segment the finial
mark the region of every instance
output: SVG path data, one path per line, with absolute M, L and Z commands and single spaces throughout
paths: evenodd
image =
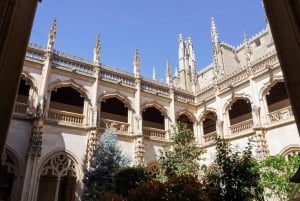
M 100 63 L 101 47 L 100 35 L 98 34 L 96 38 L 96 41 L 94 49 L 94 63 L 95 65 L 99 65 Z
M 152 79 L 155 80 L 156 80 L 156 70 L 155 66 L 153 66 Z
M 56 18 L 54 18 L 49 32 L 48 37 L 47 49 L 51 51 L 53 50 L 53 47 L 54 41 L 56 37 L 56 25 L 57 21 Z
M 252 54 L 251 49 L 249 43 L 249 39 L 247 35 L 246 36 L 246 32 L 244 32 L 244 41 L 245 47 L 244 45 L 245 50 L 245 54 L 247 63 L 248 66 L 250 64 L 251 56 L 251 52 Z
M 215 51 L 218 51 L 218 44 L 219 42 L 218 33 L 215 22 L 213 16 L 211 19 L 211 37 L 213 45 Z
M 138 48 L 135 49 L 134 60 L 133 64 L 134 66 L 134 72 L 135 76 L 138 76 L 136 77 L 140 76 L 140 65 L 139 52 Z
M 178 43 L 184 42 L 183 41 L 183 35 L 181 33 L 179 34 Z
M 169 60 L 167 60 L 166 65 L 166 84 L 168 84 L 169 86 L 171 78 L 170 64 Z
M 177 77 L 178 77 L 178 69 L 176 67 L 175 70 L 174 76 Z

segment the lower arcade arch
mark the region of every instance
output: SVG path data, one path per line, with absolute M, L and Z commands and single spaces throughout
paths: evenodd
M 68 153 L 64 152 L 60 152 L 55 154 L 54 154 L 43 163 L 40 169 L 39 174 L 39 179 L 37 199 L 39 201 L 72 201 L 76 200 L 76 196 L 75 192 L 76 192 L 78 178 L 77 163 Z
M 6 149 L 2 157 L 2 161 L 0 164 L 0 200 L 16 201 L 20 200 L 20 196 L 21 196 L 20 192 L 22 182 L 21 180 L 20 169 L 20 165 L 15 155 L 7 149 Z

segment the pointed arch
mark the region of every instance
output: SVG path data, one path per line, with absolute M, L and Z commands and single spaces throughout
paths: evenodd
M 90 105 L 92 105 L 88 90 L 87 90 L 81 85 L 72 79 L 62 81 L 58 79 L 59 80 L 55 81 L 49 85 L 48 90 L 49 94 L 52 91 L 62 87 L 70 87 L 77 91 L 81 94 L 81 96 L 85 98 L 85 100 L 87 100 Z
M 250 96 L 247 94 L 235 94 L 232 98 L 228 99 L 224 105 L 223 112 L 223 114 L 227 112 L 225 111 L 228 111 L 232 105 L 234 103 L 238 100 L 243 99 L 241 100 L 246 100 L 246 102 L 249 102 L 252 107 L 252 105 L 253 101 L 251 97 L 252 96 Z
M 63 155 L 69 159 L 73 162 L 74 166 L 70 167 L 72 166 L 68 167 L 73 169 L 77 179 L 77 180 L 81 180 L 83 176 L 82 172 L 80 168 L 80 164 L 79 160 L 76 156 L 76 155 L 71 152 L 70 150 L 66 149 L 55 149 L 53 150 L 41 158 L 39 165 L 39 169 L 38 176 L 42 176 L 41 175 L 43 172 L 43 167 L 52 159 L 60 155 Z M 48 171 L 51 167 L 47 167 L 47 170 L 44 171 Z
M 300 145 L 298 144 L 291 144 L 287 146 L 282 149 L 279 153 L 279 155 L 281 155 L 285 157 L 287 157 L 294 154 L 300 154 Z
M 273 82 L 269 82 L 269 81 L 265 83 L 264 84 L 262 88 L 260 89 L 259 94 L 259 99 L 263 99 L 264 96 L 270 91 L 272 87 L 276 85 L 279 82 L 283 82 L 284 84 L 284 78 L 280 76 L 281 77 L 276 77 L 271 81 Z
M 36 93 L 38 90 L 37 86 L 36 81 L 27 71 L 23 71 L 21 75 L 21 79 L 24 79 Z
M 183 110 L 177 111 L 175 115 L 176 117 L 176 119 L 182 115 L 186 115 L 193 123 L 197 122 L 197 120 L 195 116 L 193 115 L 195 114 L 193 114 L 189 111 L 185 109 Z
M 200 123 L 201 122 L 205 119 L 205 118 L 207 114 L 211 113 L 215 113 L 217 117 L 217 110 L 215 108 L 209 107 L 207 108 L 202 112 L 200 114 L 198 118 Z
M 125 104 L 129 109 L 133 110 L 132 103 L 132 101 L 125 96 L 121 94 L 118 92 L 108 92 L 110 93 L 106 93 L 99 96 L 97 100 L 100 102 L 105 100 L 108 99 L 112 98 L 116 98 Z
M 2 156 L 2 161 L 0 164 L 0 184 L 6 184 L 0 187 L 2 187 L 1 191 L 0 200 L 2 199 L 7 200 L 5 199 L 11 198 L 8 200 L 20 200 L 21 198 L 21 190 L 23 183 L 24 169 L 25 168 L 21 169 L 22 165 L 20 159 L 15 151 L 10 148 L 6 146 L 6 147 Z
M 155 101 L 151 101 L 153 102 L 145 102 L 145 103 L 141 105 L 141 109 L 143 112 L 146 108 L 153 107 L 158 110 L 166 117 L 168 117 L 168 113 L 167 109 L 166 109 L 161 105 Z
M 44 200 L 44 196 L 47 191 L 48 200 L 64 200 L 66 201 L 77 200 L 79 195 L 76 193 L 80 189 L 80 185 L 82 178 L 78 160 L 72 153 L 66 150 L 54 150 L 50 153 L 49 153 L 43 157 L 41 163 L 39 163 L 38 176 L 37 200 Z

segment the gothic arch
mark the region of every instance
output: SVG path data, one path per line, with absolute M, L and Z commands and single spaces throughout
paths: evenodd
M 126 104 L 125 105 L 130 109 L 133 110 L 132 105 L 132 101 L 126 97 L 121 94 L 117 92 L 113 93 L 106 93 L 98 97 L 99 102 L 100 101 L 103 101 L 110 98 L 116 98 L 122 102 Z
M 182 115 L 186 115 L 193 123 L 197 122 L 197 120 L 195 116 L 189 111 L 185 109 L 184 110 L 178 111 L 176 113 L 176 118 L 180 117 Z
M 72 152 L 65 149 L 65 150 L 58 149 L 50 152 L 43 157 L 42 158 L 39 166 L 39 170 L 38 175 L 39 177 L 43 174 L 47 173 L 47 171 L 52 170 L 55 174 L 57 173 L 64 174 L 66 173 L 62 171 L 66 171 L 70 170 L 73 171 L 74 175 L 72 175 L 76 177 L 76 180 L 81 180 L 83 177 L 82 173 L 80 169 L 80 164 L 78 159 Z M 60 172 L 56 172 L 60 169 L 56 169 L 55 165 L 59 165 L 58 164 L 66 166 L 64 170 L 60 170 Z M 61 155 L 68 161 L 64 161 L 67 163 L 62 163 L 65 162 L 61 160 L 56 157 L 62 156 Z M 54 161 L 54 159 L 58 159 L 58 161 Z M 53 170 L 50 168 L 54 168 Z
M 21 79 L 24 79 L 37 94 L 37 92 L 38 91 L 36 81 L 28 72 L 24 71 L 26 72 L 22 72 L 21 77 Z
M 286 157 L 292 154 L 300 154 L 300 145 L 296 144 L 292 144 L 290 145 L 289 145 L 282 149 L 279 153 L 281 155 L 285 157 Z
M 207 114 L 211 112 L 216 114 L 217 118 L 218 117 L 217 112 L 217 110 L 213 108 L 206 108 L 202 113 L 201 111 L 201 115 L 200 113 L 198 120 L 199 118 L 199 122 L 202 122 L 206 116 Z
M 284 82 L 284 81 L 283 77 L 275 77 L 272 82 L 268 82 L 264 83 L 263 87 L 260 89 L 259 94 L 259 98 L 260 100 L 263 99 L 264 96 L 270 91 L 273 86 L 274 86 L 279 82 Z
M 23 173 L 21 167 L 24 167 L 25 166 L 24 161 L 22 161 L 17 152 L 8 145 L 6 143 L 5 147 L 5 151 L 4 153 L 11 158 L 11 159 L 15 166 L 14 168 L 16 173 L 17 173 L 17 176 L 21 176 Z M 4 157 L 5 159 L 5 154 Z
M 243 100 L 249 101 L 249 102 L 252 108 L 252 103 L 253 103 L 252 99 L 249 95 L 245 94 L 235 94 L 232 98 L 228 99 L 224 105 L 223 112 L 224 115 L 230 108 L 234 102 L 240 99 L 245 99 Z
M 64 200 L 68 201 L 77 200 L 80 193 L 75 193 L 81 191 L 81 185 L 82 177 L 79 165 L 80 164 L 75 156 L 70 152 L 66 150 L 56 150 L 58 151 L 53 151 L 44 156 L 40 164 L 38 171 L 38 179 L 36 195 L 38 200 L 43 200 L 46 192 L 49 200 Z
M 141 106 L 141 110 L 144 111 L 146 108 L 153 107 L 160 111 L 165 117 L 169 117 L 168 114 L 167 109 L 166 109 L 155 101 L 151 102 L 146 102 Z
M 51 93 L 52 90 L 56 90 L 57 88 L 66 87 L 70 87 L 74 89 L 80 93 L 82 97 L 83 97 L 88 101 L 90 105 L 92 105 L 91 103 L 91 99 L 90 99 L 88 90 L 87 90 L 81 85 L 74 81 L 73 79 L 67 80 L 62 81 L 58 79 L 58 80 L 50 84 L 48 88 L 48 92 Z
M 20 200 L 21 198 L 21 191 L 23 183 L 23 177 L 25 168 L 22 169 L 21 167 L 24 167 L 21 161 L 16 152 L 15 152 L 10 148 L 6 146 L 5 150 L 2 156 L 2 162 L 0 165 L 0 169 L 2 169 L 0 173 L 0 183 L 1 183 L 5 182 L 6 186 L 2 186 L 5 193 L 0 195 L 0 201 L 2 197 L 2 199 L 6 200 L 5 197 L 9 195 L 9 200 Z

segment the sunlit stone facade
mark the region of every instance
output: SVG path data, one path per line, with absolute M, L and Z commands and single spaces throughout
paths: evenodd
M 300 149 L 300 140 L 285 88 L 284 81 L 268 24 L 259 34 L 249 38 L 245 33 L 241 46 L 233 47 L 219 41 L 218 34 L 214 19 L 211 20 L 211 32 L 213 52 L 213 62 L 197 73 L 192 40 L 179 35 L 179 64 L 176 74 L 171 76 L 169 61 L 166 65 L 166 83 L 155 81 L 155 74 L 151 80 L 140 75 L 140 61 L 138 49 L 133 56 L 133 72 L 124 72 L 101 63 L 100 55 L 101 51 L 100 36 L 96 40 L 93 61 L 89 61 L 57 51 L 53 49 L 56 33 L 56 20 L 50 30 L 46 48 L 30 44 L 28 47 L 13 116 L 6 145 L 3 164 L 1 164 L 0 182 L 6 185 L 6 193 L 11 199 L 25 201 L 79 200 L 83 188 L 82 181 L 84 170 L 89 167 L 89 161 L 96 142 L 105 129 L 113 131 L 117 134 L 120 145 L 126 154 L 130 156 L 133 165 L 143 165 L 155 172 L 160 170 L 157 161 L 161 145 L 172 142 L 172 130 L 178 121 L 185 123 L 193 130 L 198 147 L 206 150 L 205 156 L 206 160 L 200 162 L 209 166 L 215 152 L 214 139 L 218 135 L 230 140 L 232 144 L 244 147 L 250 136 L 255 141 L 255 157 L 261 159 L 268 155 L 277 154 L 287 155 L 297 153 Z

